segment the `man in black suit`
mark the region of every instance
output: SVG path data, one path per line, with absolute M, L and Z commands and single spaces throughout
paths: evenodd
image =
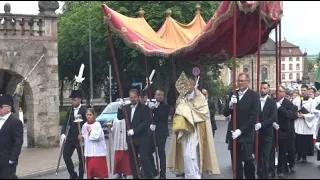
M 259 95 L 255 92 L 249 88 L 249 84 L 250 80 L 249 75 L 244 73 L 240 73 L 237 80 L 239 89 L 235 95 L 230 95 L 229 105 L 224 111 L 224 115 L 227 116 L 231 115 L 230 128 L 233 127 L 233 119 L 232 115 L 233 111 L 233 105 L 236 104 L 236 130 L 232 131 L 229 129 L 230 132 L 229 137 L 229 145 L 231 152 L 232 157 L 233 155 L 232 147 L 233 149 L 232 143 L 233 143 L 232 139 L 235 140 L 236 138 L 236 173 L 237 179 L 243 179 L 243 172 L 246 179 L 255 179 L 255 170 L 253 154 L 254 145 L 255 129 L 255 124 L 259 115 L 260 111 L 260 104 Z M 242 162 L 244 162 L 244 168 L 242 163 Z
M 23 142 L 23 125 L 21 121 L 12 116 L 11 112 L 15 113 L 12 96 L 3 94 L 0 94 L 0 179 L 16 179 L 16 170 Z
M 215 131 L 217 130 L 217 127 L 215 119 L 215 114 L 216 110 L 215 101 L 211 100 L 209 100 L 208 95 L 208 91 L 206 89 L 202 89 L 202 93 L 206 98 L 207 99 L 210 112 L 210 117 L 212 129 L 213 135 L 214 138 Z
M 272 145 L 274 136 L 273 129 L 273 123 L 276 122 L 277 114 L 277 110 L 276 101 L 272 99 L 268 96 L 270 85 L 266 82 L 262 82 L 260 88 L 260 95 L 261 111 L 259 117 L 259 121 L 255 126 L 255 131 L 259 131 L 258 150 L 258 161 L 257 174 L 259 179 L 266 179 L 268 178 L 269 170 L 269 155 Z
M 279 148 L 278 171 L 278 175 L 279 179 L 284 177 L 284 173 L 287 166 L 287 162 L 290 164 L 289 169 L 293 172 L 295 172 L 294 168 L 295 156 L 295 142 L 294 137 L 295 133 L 294 129 L 292 125 L 293 121 L 296 117 L 297 112 L 297 108 L 295 108 L 292 102 L 285 98 L 285 89 L 283 86 L 279 86 L 278 91 L 277 107 L 278 111 L 278 117 L 279 127 L 280 127 L 278 132 L 279 134 Z
M 83 179 L 84 173 L 84 164 L 82 156 L 81 147 L 78 137 L 79 135 L 78 124 L 73 121 L 75 120 L 77 115 L 81 115 L 81 116 L 83 120 L 80 124 L 81 129 L 83 125 L 87 120 L 86 119 L 86 114 L 87 108 L 82 106 L 81 104 L 82 100 L 82 91 L 80 90 L 73 90 L 70 96 L 71 99 L 72 97 L 72 106 L 68 113 L 67 112 L 66 118 L 63 124 L 61 132 L 61 142 L 65 141 L 64 146 L 63 157 L 67 167 L 69 175 L 70 175 L 70 179 Z M 72 160 L 72 156 L 74 152 L 75 148 L 77 151 L 79 162 L 79 177 L 77 174 L 74 169 L 74 165 Z M 69 127 L 69 131 L 67 132 L 66 133 L 67 127 Z
M 149 156 L 151 149 L 150 138 L 151 140 L 151 133 L 150 129 L 151 121 L 150 111 L 151 111 L 149 107 L 139 102 L 139 93 L 137 89 L 133 89 L 129 92 L 131 104 L 125 106 L 121 105 L 118 110 L 117 117 L 119 119 L 125 119 L 124 109 L 126 109 L 128 119 L 130 123 L 130 129 L 127 129 L 127 135 L 131 137 L 127 137 L 128 149 L 130 162 L 131 172 L 132 170 L 133 180 L 138 178 L 137 170 L 135 162 L 135 158 L 138 162 L 138 154 L 140 155 L 140 159 L 142 166 L 143 171 L 146 178 L 150 178 L 153 179 L 153 167 L 150 160 Z M 133 155 L 132 143 L 136 154 L 136 158 Z
M 158 148 L 158 152 L 160 161 L 160 170 L 161 168 L 160 175 L 159 179 L 166 179 L 166 156 L 165 147 L 167 138 L 169 135 L 168 123 L 168 119 L 170 111 L 170 106 L 167 104 L 163 102 L 164 98 L 164 94 L 163 90 L 159 89 L 158 89 L 155 94 L 156 103 L 152 108 L 154 124 L 150 125 L 150 130 L 155 131 L 156 137 L 156 143 Z

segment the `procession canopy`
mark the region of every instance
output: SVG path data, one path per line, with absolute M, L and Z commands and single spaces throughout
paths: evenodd
M 261 44 L 266 42 L 272 29 L 274 29 L 283 15 L 283 8 L 282 1 L 223 1 L 206 25 L 200 14 L 200 6 L 197 6 L 197 12 L 195 18 L 188 24 L 181 24 L 172 18 L 170 10 L 167 10 L 167 17 L 165 23 L 157 32 L 151 28 L 144 18 L 144 11 L 140 9 L 140 16 L 137 18 L 128 17 L 116 12 L 103 3 L 104 15 L 104 19 L 111 31 L 115 33 L 121 37 L 127 45 L 140 49 L 145 56 L 161 56 L 165 57 L 174 56 L 178 56 L 187 61 L 198 61 L 201 56 L 209 56 L 210 60 L 222 62 L 229 59 L 232 55 L 233 49 L 232 39 L 233 29 L 233 16 L 235 11 L 237 19 L 237 58 L 256 53 L 258 49 L 259 23 L 259 12 L 261 15 Z

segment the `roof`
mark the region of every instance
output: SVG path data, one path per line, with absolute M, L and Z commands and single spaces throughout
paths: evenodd
M 298 48 L 300 47 L 289 42 L 285 39 L 283 40 L 285 41 L 281 41 L 281 48 Z

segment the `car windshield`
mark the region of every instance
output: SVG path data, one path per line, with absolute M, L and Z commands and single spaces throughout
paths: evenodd
M 117 113 L 119 105 L 121 105 L 117 102 L 113 102 L 111 103 L 103 110 L 102 114 L 108 114 Z

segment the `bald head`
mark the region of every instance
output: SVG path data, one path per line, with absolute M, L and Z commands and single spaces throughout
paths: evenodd
M 209 92 L 205 89 L 203 89 L 201 90 L 203 95 L 207 95 L 208 93 Z

